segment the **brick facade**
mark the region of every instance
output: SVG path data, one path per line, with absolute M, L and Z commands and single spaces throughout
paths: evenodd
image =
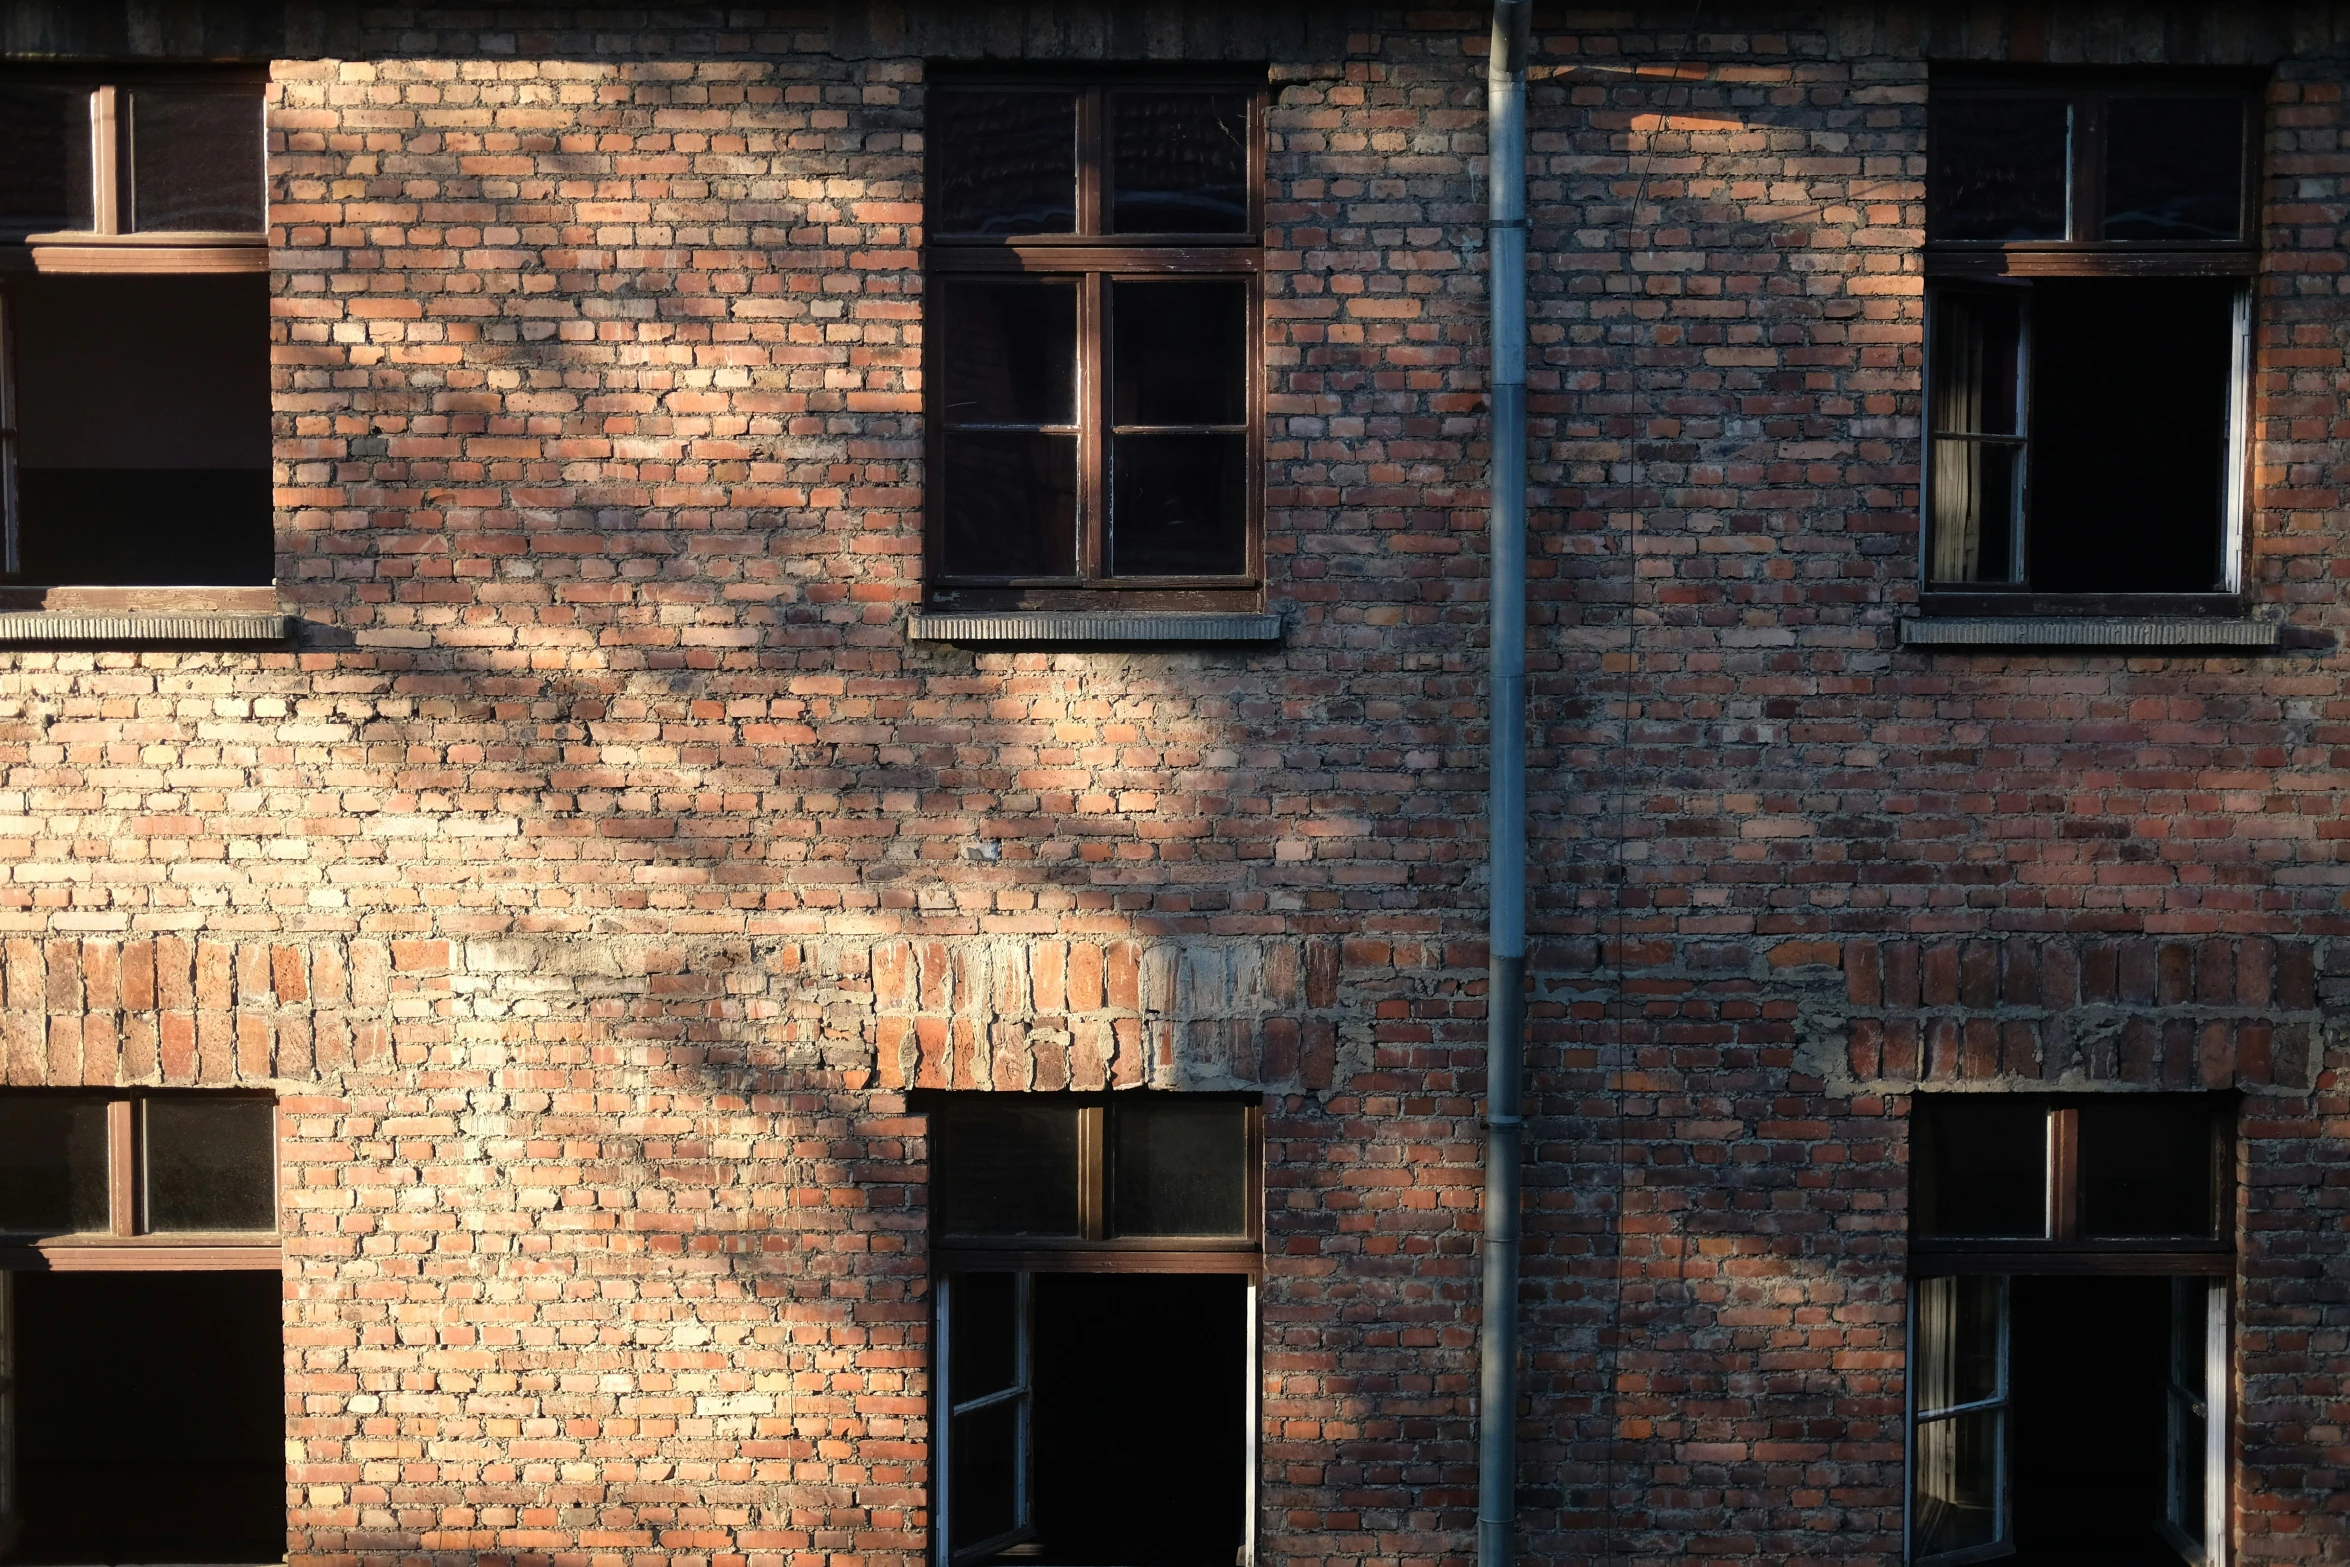
M 1269 1096 L 1259 1536 L 1268 1562 L 1458 1563 L 1471 1552 L 1483 985 L 1483 13 L 1361 5 L 854 5 L 732 9 L 237 7 L 0 7 L 7 55 L 269 60 L 279 582 L 307 626 L 298 651 L 0 653 L 0 1035 L 8 1083 L 272 1085 L 284 1101 L 290 1560 L 313 1563 L 919 1563 L 929 1523 L 926 1148 L 914 1088 L 1254 1087 Z M 2237 1549 L 2248 1564 L 2350 1560 L 2350 1251 L 2342 1236 L 2350 875 L 2342 867 L 2350 600 L 2343 21 L 2324 6 L 1852 4 L 1718 5 L 1539 11 L 1532 103 L 1536 938 L 1521 1486 L 1529 1560 L 1900 1560 L 1908 1095 L 1920 1085 L 2241 1089 Z M 921 581 L 922 127 L 926 61 L 1269 60 L 1267 597 L 1289 626 L 1278 650 L 985 651 L 906 640 Z M 1904 651 L 1894 623 L 1916 603 L 1925 78 L 1945 59 L 2270 66 L 2250 591 L 2293 645 L 2272 656 Z

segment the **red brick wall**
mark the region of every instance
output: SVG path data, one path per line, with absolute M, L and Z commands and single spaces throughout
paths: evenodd
M 299 655 L 15 653 L 0 664 L 0 963 L 8 1081 L 272 1082 L 289 1105 L 287 1314 L 295 1558 L 914 1562 L 927 1539 L 925 1153 L 908 1087 L 1263 1086 L 1269 1117 L 1262 1536 L 1272 1561 L 1461 1561 L 1472 1540 L 1482 855 L 1481 13 L 1169 6 L 1080 15 L 877 5 L 755 14 L 386 12 L 273 53 L 280 570 L 314 634 Z M 1794 12 L 1708 6 L 1698 38 L 1544 10 L 1534 96 L 1538 928 L 1523 1504 L 1537 1560 L 1898 1559 L 1907 1092 L 1924 1080 L 2243 1086 L 2242 1550 L 2261 1562 L 2338 1557 L 2344 1343 L 2337 814 L 2341 344 L 2337 38 L 2322 15 L 2130 7 Z M 976 652 L 904 641 L 918 586 L 921 62 L 1013 55 L 1272 59 L 1267 571 L 1292 633 L 1279 651 Z M 2269 659 L 1898 652 L 1891 622 L 1914 598 L 1925 59 L 2260 60 L 2287 51 L 2272 98 L 2254 585 L 2313 645 Z

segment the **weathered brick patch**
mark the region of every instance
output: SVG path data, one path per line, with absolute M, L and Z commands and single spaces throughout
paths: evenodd
M 0 1080 L 11 1086 L 310 1083 L 384 1071 L 445 1045 L 521 1044 L 558 1037 L 596 1045 L 617 1065 L 823 1071 L 852 1086 L 1043 1090 L 1134 1087 L 1329 1089 L 1340 1068 L 1343 1020 L 1354 1017 L 1351 1057 L 1369 1059 L 1375 1001 L 1440 959 L 1436 951 L 1330 939 L 1156 938 L 763 939 L 556 936 L 455 942 L 323 938 L 243 942 L 164 938 L 10 940 L 0 947 Z
M 1860 941 L 1800 954 L 1808 961 L 1833 956 L 1842 968 L 1845 1017 L 1842 1068 L 1851 1081 L 1892 1089 L 1911 1085 L 2030 1079 L 2063 1086 L 2126 1085 L 2153 1088 L 2308 1089 L 2326 1025 L 2318 978 L 2329 952 L 2319 942 L 2220 937 L 2191 939 L 2007 936 L 1923 941 Z M 1827 944 L 1789 943 L 1773 952 L 1815 948 Z

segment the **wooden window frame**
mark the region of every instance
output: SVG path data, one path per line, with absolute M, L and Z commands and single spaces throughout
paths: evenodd
M 2196 1567 L 2225 1567 L 2229 1554 L 2227 1477 L 2232 1446 L 2227 1361 L 2232 1342 L 2235 1259 L 2235 1094 L 2001 1095 L 2004 1100 L 2035 1103 L 2046 1109 L 2047 1151 L 2043 1160 L 2044 1225 L 2042 1237 L 1967 1239 L 1910 1236 L 1907 1274 L 1914 1281 L 1960 1276 L 2039 1276 L 2160 1277 L 2206 1289 L 2204 1542 L 2200 1550 L 2173 1526 L 2164 1528 L 2165 1539 Z M 2088 1105 L 2124 1102 L 2132 1098 L 2201 1105 L 2208 1119 L 2213 1236 L 2207 1239 L 2093 1237 L 2084 1233 L 2079 1111 Z M 2001 1538 L 1990 1545 L 1931 1555 L 1919 1555 L 1911 1537 L 1904 1557 L 1924 1567 L 1947 1567 L 2009 1555 L 2014 1549 L 2005 1512 L 2010 1479 L 2001 1471 Z M 1905 1537 L 1913 1531 L 1917 1428 L 1954 1410 L 1920 1417 L 1914 1376 L 1906 1396 Z M 2004 1422 L 2013 1415 L 2007 1361 L 2010 1329 L 2005 1285 L 2001 1295 L 1999 1400 Z M 1907 1334 L 1907 1366 L 1918 1366 L 1918 1327 L 1914 1299 Z M 1920 1094 L 1913 1103 L 1913 1115 L 1926 1102 L 1979 1096 Z M 1914 1226 L 1919 1168 L 1913 1158 L 1910 1191 Z M 2173 1400 L 2175 1369 L 2166 1363 L 2166 1408 Z M 2003 1424 L 2004 1464 L 2012 1458 L 2013 1435 Z M 2174 1477 L 2166 1470 L 2164 1483 L 2167 1507 Z
M 2190 1101 L 2205 1106 L 2209 1115 L 2212 1202 L 2216 1219 L 2212 1238 L 2115 1238 L 2086 1236 L 2081 1222 L 2083 1195 L 2079 1157 L 2079 1112 L 2084 1106 L 2125 1102 L 2133 1095 L 2002 1095 L 2003 1100 L 2041 1105 L 2048 1111 L 2049 1152 L 2043 1167 L 2047 1217 L 2041 1237 L 1964 1239 L 1911 1236 L 1908 1268 L 1913 1277 L 1960 1274 L 2233 1276 L 2235 1254 L 2234 1095 L 2145 1095 L 2171 1103 Z M 1977 1097 L 1921 1094 L 1919 1101 Z M 1912 1165 L 1912 1209 L 1918 1170 Z
M 929 565 L 924 578 L 926 604 L 959 610 L 1246 611 L 1262 606 L 1264 576 L 1264 405 L 1263 289 L 1266 81 L 1262 72 L 1139 69 L 1074 73 L 938 72 L 931 78 L 934 89 L 1072 89 L 1078 94 L 1077 199 L 1074 233 L 1003 236 L 925 233 L 926 300 L 946 278 L 1004 279 L 1013 275 L 1076 284 L 1079 297 L 1077 398 L 1079 573 L 1064 577 L 949 575 Z M 1224 277 L 1244 284 L 1250 328 L 1245 337 L 1245 571 L 1229 575 L 1112 577 L 1103 573 L 1109 504 L 1109 442 L 1113 430 L 1107 322 L 1110 286 L 1119 280 Z M 1248 229 L 1238 234 L 1114 234 L 1108 231 L 1104 104 L 1111 90 L 1148 87 L 1233 91 L 1249 97 Z M 938 405 L 940 332 L 924 332 L 925 449 L 932 496 L 942 492 L 946 422 Z M 944 506 L 926 503 L 926 561 L 945 561 Z M 925 168 L 926 190 L 939 189 L 935 139 Z
M 932 1246 L 937 1271 L 1237 1273 L 1261 1277 L 1263 1222 L 1263 1108 L 1260 1098 L 1218 1094 L 1150 1096 L 1243 1104 L 1246 1111 L 1245 1233 L 1228 1236 L 1116 1236 L 1109 1234 L 1109 1187 L 1108 1112 L 1114 1103 L 1141 1097 L 1132 1091 L 1043 1096 L 1078 1108 L 1080 1235 L 1073 1237 L 950 1236 L 934 1228 Z M 917 1103 L 917 1108 L 935 1115 L 961 1094 L 952 1094 Z M 952 1180 L 951 1167 L 933 1166 L 934 1179 Z
M 2249 610 L 2243 591 L 2250 481 L 2251 292 L 2259 268 L 2263 113 L 2261 78 L 2241 72 L 2200 70 L 2084 72 L 1941 70 L 1929 82 L 1929 107 L 1956 99 L 2055 99 L 2074 105 L 2067 177 L 2067 237 L 2053 240 L 1988 241 L 1936 239 L 1929 226 L 1923 250 L 1930 359 L 1933 317 L 1942 285 L 2025 286 L 2034 278 L 2225 278 L 2239 280 L 2219 540 L 2220 575 L 2210 592 L 2057 592 L 2032 589 L 2027 579 L 2011 583 L 1944 581 L 1933 577 L 1935 464 L 1933 365 L 1923 365 L 1919 508 L 1919 578 L 1923 611 L 1940 615 L 2240 616 Z M 2115 99 L 2129 97 L 2233 99 L 2244 114 L 2238 238 L 2228 241 L 2108 240 L 2089 230 L 2102 224 L 2109 107 Z M 2017 548 L 2026 552 L 2033 521 L 2027 465 Z
M 91 94 L 92 133 L 91 160 L 93 228 L 12 233 L 0 247 L 0 270 L 90 273 L 165 273 L 264 272 L 269 269 L 266 146 L 264 135 L 264 166 L 253 173 L 263 186 L 263 221 L 256 230 L 138 230 L 128 227 L 131 202 L 131 160 L 121 101 L 125 91 L 166 86 L 252 87 L 256 113 L 265 113 L 266 70 L 257 67 L 155 68 L 105 67 L 25 67 L 0 70 L 0 85 L 87 88 Z
M 242 1090 L 57 1090 L 12 1091 L 7 1097 L 56 1099 L 103 1098 L 106 1108 L 109 1227 L 106 1231 L 74 1234 L 0 1234 L 0 1271 L 278 1271 L 282 1270 L 284 1116 L 274 1094 Z M 276 1221 L 271 1230 L 156 1232 L 147 1230 L 141 1208 L 145 1174 L 143 1104 L 166 1100 L 261 1101 L 271 1103 L 271 1192 Z

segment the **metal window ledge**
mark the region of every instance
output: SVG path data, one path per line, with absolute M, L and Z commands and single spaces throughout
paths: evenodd
M 1062 612 L 919 612 L 910 617 L 908 636 L 913 641 L 1008 644 L 1093 643 L 1273 643 L 1282 640 L 1282 620 L 1271 613 L 1066 611 Z
M 1900 642 L 1907 647 L 1972 648 L 2027 647 L 2052 648 L 2190 649 L 2211 648 L 2244 651 L 2271 651 L 2281 646 L 2282 622 L 2239 618 L 2061 616 L 2057 617 L 1954 617 L 1920 616 L 1900 621 Z

